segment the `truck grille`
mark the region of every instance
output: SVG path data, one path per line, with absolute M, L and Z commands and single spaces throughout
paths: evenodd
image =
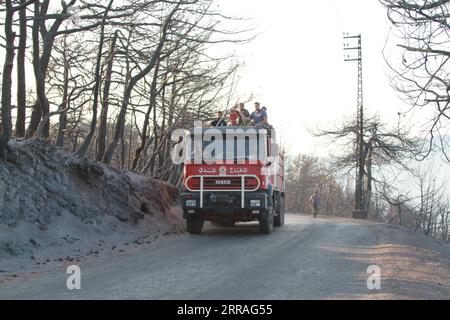
M 240 191 L 241 189 L 242 177 L 204 177 L 204 190 L 209 190 L 226 191 L 233 190 Z M 260 187 L 260 183 L 257 177 L 253 176 L 244 176 L 245 186 L 245 191 L 256 191 Z M 190 177 L 186 182 L 187 187 L 192 191 L 200 191 L 201 181 L 201 177 Z

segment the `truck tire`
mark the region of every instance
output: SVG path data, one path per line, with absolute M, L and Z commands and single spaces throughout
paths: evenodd
M 284 225 L 285 221 L 285 200 L 284 196 L 283 196 L 278 193 L 277 192 L 276 201 L 276 206 L 277 210 L 276 211 L 276 215 L 274 218 L 274 223 L 275 227 L 281 227 Z
M 274 216 L 272 212 L 271 212 L 268 217 L 261 217 L 259 221 L 259 228 L 261 233 L 264 234 L 272 234 L 274 229 Z
M 187 229 L 190 234 L 201 234 L 203 229 L 204 223 L 204 221 L 199 218 L 195 216 L 188 216 L 186 220 L 187 220 Z

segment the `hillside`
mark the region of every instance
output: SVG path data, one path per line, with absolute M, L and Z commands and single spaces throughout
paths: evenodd
M 11 141 L 10 146 L 11 151 L 8 163 L 0 159 L 0 258 L 3 264 L 11 257 L 36 260 L 36 264 L 45 263 L 49 256 L 60 259 L 61 255 L 70 260 L 74 252 L 95 254 L 107 247 L 111 248 L 132 241 L 151 241 L 160 234 L 167 234 L 182 231 L 182 221 L 175 207 L 178 196 L 177 189 L 165 183 L 83 159 L 79 159 L 72 154 L 39 141 Z

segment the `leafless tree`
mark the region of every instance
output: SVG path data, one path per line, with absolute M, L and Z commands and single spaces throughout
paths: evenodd
M 385 178 L 384 180 L 376 185 L 376 192 L 374 195 L 376 199 L 380 199 L 386 203 L 390 208 L 389 212 L 387 212 L 387 216 L 385 222 L 391 223 L 395 220 L 398 225 L 412 227 L 411 217 L 404 217 L 409 213 L 411 213 L 410 207 L 412 206 L 412 202 L 414 199 L 414 197 L 410 195 L 410 191 L 406 191 L 401 187 L 395 187 L 393 182 L 387 182 Z
M 415 175 L 415 181 L 419 191 L 417 198 L 418 199 L 418 203 L 415 208 L 415 228 L 416 232 L 421 232 L 427 235 L 437 237 L 441 237 L 445 239 L 448 237 L 448 227 L 450 223 L 448 219 L 449 205 L 449 200 L 447 195 L 445 186 L 443 182 L 439 182 L 431 167 L 425 170 L 421 169 Z
M 448 127 L 450 123 L 450 70 L 449 66 L 450 54 L 450 27 L 448 20 L 450 13 L 450 0 L 379 0 L 387 9 L 389 19 L 402 43 L 396 44 L 399 51 L 398 55 L 386 60 L 393 73 L 392 85 L 412 108 L 426 110 L 427 118 L 429 122 L 427 137 L 427 145 L 424 151 L 424 157 L 428 157 L 436 146 L 444 153 L 446 159 L 450 162 L 448 146 L 450 142 L 448 132 Z
M 19 42 L 17 52 L 17 108 L 16 131 L 16 136 L 21 137 L 25 137 L 26 113 L 26 71 L 26 57 L 27 35 L 27 27 L 26 0 L 20 0 L 21 9 L 19 11 L 19 31 L 20 29 Z
M 102 107 L 98 132 L 97 146 L 96 155 L 97 160 L 100 161 L 103 159 L 106 149 L 106 144 L 107 130 L 110 93 L 114 60 L 116 52 L 116 47 L 117 39 L 119 34 L 117 30 L 112 37 L 110 48 L 107 59 L 106 75 L 105 73 L 103 90 Z
M 5 14 L 3 25 L 4 27 L 4 38 L 5 42 L 4 47 L 6 52 L 2 75 L 2 97 L 1 101 L 2 121 L 2 125 L 0 137 L 0 155 L 5 155 L 7 150 L 7 144 L 12 136 L 13 124 L 11 112 L 12 108 L 12 75 L 16 48 L 15 43 L 16 34 L 13 28 L 14 16 L 17 11 L 27 10 L 25 8 L 33 2 L 33 1 L 22 2 L 16 5 L 13 0 L 7 0 L 4 5 L 6 6 L 2 10 Z
M 377 179 L 376 174 L 382 170 L 387 168 L 391 168 L 409 169 L 405 161 L 412 158 L 418 151 L 418 146 L 419 140 L 410 136 L 409 131 L 398 126 L 397 128 L 390 128 L 381 121 L 378 116 L 366 118 L 364 124 L 364 135 L 363 139 L 364 149 L 363 153 L 365 184 L 364 189 L 365 197 L 365 208 L 368 213 L 372 204 L 373 184 L 378 181 L 382 182 L 382 179 Z M 343 170 L 349 175 L 356 165 L 355 144 L 357 133 L 356 121 L 351 120 L 349 121 L 344 121 L 343 125 L 333 130 L 321 130 L 317 132 L 312 132 L 318 137 L 326 137 L 343 146 L 344 150 L 342 154 L 334 156 L 334 166 L 339 170 Z
M 11 22 L 0 24 L 20 32 L 19 45 L 9 52 L 17 51 L 17 93 L 16 135 L 22 137 L 27 124 L 26 137 L 45 138 L 50 143 L 93 159 L 176 183 L 179 182 L 180 167 L 173 165 L 170 158 L 172 143 L 170 137 L 173 129 L 191 127 L 194 121 L 208 119 L 218 109 L 226 109 L 230 88 L 236 85 L 231 79 L 241 64 L 230 54 L 215 54 L 209 48 L 249 42 L 252 38 L 252 29 L 238 28 L 241 18 L 228 17 L 217 11 L 214 0 L 173 0 L 114 1 L 72 0 L 54 4 L 51 0 L 33 1 L 16 0 Z M 7 133 L 12 137 L 13 119 L 11 97 L 4 96 L 9 102 L 2 113 Z M 26 65 L 31 63 L 36 85 L 28 87 L 24 84 Z M 8 90 L 8 81 L 3 81 L 1 90 Z M 9 76 L 11 86 L 16 80 Z M 31 106 L 31 112 L 27 112 L 26 105 Z M 4 65 L 12 68 L 14 62 Z M 24 11 L 21 3 L 29 7 Z M 6 9 L 0 12 L 6 16 Z
M 392 178 L 390 182 L 386 177 L 383 183 L 377 183 L 374 194 L 375 198 L 380 200 L 388 205 L 389 209 L 380 220 L 385 222 L 397 224 L 427 235 L 447 241 L 449 237 L 448 231 L 450 226 L 449 213 L 450 205 L 444 180 L 438 178 L 432 164 L 426 163 L 426 169 L 421 168 L 410 170 L 406 176 L 401 179 L 397 176 Z
M 91 120 L 90 130 L 83 144 L 77 152 L 78 156 L 83 157 L 91 144 L 97 126 L 98 104 L 100 89 L 101 80 L 100 76 L 104 42 L 105 40 L 105 24 L 110 10 L 113 4 L 114 0 L 110 0 L 110 1 L 105 11 L 102 19 L 99 43 L 95 71 L 95 85 L 93 91 L 93 93 L 92 122 Z

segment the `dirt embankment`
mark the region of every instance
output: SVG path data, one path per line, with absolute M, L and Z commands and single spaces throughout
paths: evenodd
M 8 163 L 0 158 L 0 261 L 10 257 L 26 257 L 34 259 L 44 250 L 54 250 L 54 255 L 63 254 L 74 247 L 80 252 L 94 246 L 116 246 L 123 242 L 154 238 L 159 233 L 173 233 L 182 230 L 182 221 L 176 207 L 178 199 L 177 189 L 165 183 L 76 157 L 72 154 L 38 141 L 11 141 L 10 146 L 11 151 Z

